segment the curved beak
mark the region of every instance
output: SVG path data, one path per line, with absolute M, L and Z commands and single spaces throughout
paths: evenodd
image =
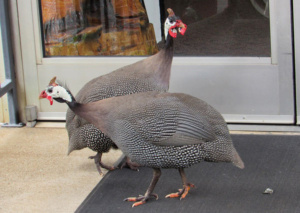
M 47 98 L 47 94 L 44 89 L 40 94 L 39 97 L 39 99 Z
M 50 102 L 50 105 L 53 105 L 53 99 L 50 95 L 49 97 L 45 91 L 44 89 L 40 94 L 39 97 L 39 99 L 47 98 Z

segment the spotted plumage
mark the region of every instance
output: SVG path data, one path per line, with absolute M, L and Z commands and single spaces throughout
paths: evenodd
M 83 135 L 79 136 L 84 140 L 88 147 L 94 151 L 96 151 L 100 150 L 103 152 L 108 152 L 113 146 L 113 148 L 117 148 L 117 146 L 113 143 L 111 139 L 109 138 L 103 133 L 98 129 L 94 127 L 95 126 L 91 124 L 88 124 L 84 125 L 79 133 Z
M 169 16 L 166 20 L 166 23 L 172 22 L 172 24 L 166 24 L 166 42 L 165 48 L 160 51 L 156 54 L 134 64 L 123 67 L 106 75 L 98 77 L 86 83 L 76 96 L 76 100 L 80 103 L 87 103 L 96 101 L 116 96 L 120 96 L 142 92 L 151 91 L 167 91 L 169 87 L 169 83 L 171 67 L 173 56 L 173 36 L 176 36 L 176 28 L 182 34 L 184 34 L 186 27 L 174 13 L 171 9 L 168 8 Z M 66 128 L 68 132 L 69 140 L 68 154 L 75 150 L 79 150 L 87 147 L 99 153 L 103 153 L 108 151 L 110 147 L 116 147 L 112 140 L 106 136 L 102 137 L 103 135 L 101 131 L 73 113 L 72 111 L 68 109 L 66 117 Z M 172 32 L 172 37 L 168 34 Z M 97 168 L 101 172 L 101 168 Z
M 232 162 L 238 164 L 237 162 L 233 161 L 235 152 L 225 121 L 217 111 L 203 101 L 191 96 L 183 94 L 177 94 L 148 92 L 143 94 L 143 98 L 137 94 L 127 99 L 124 96 L 124 102 L 129 101 L 135 102 L 133 107 L 131 103 L 127 105 L 125 104 L 121 107 L 112 109 L 112 111 L 107 124 L 110 137 L 114 140 L 122 151 L 134 161 L 143 166 L 158 168 L 186 168 L 203 160 L 217 162 Z M 143 101 L 137 101 L 140 99 L 146 99 Z
M 178 192 L 167 195 L 166 197 L 178 197 L 185 198 L 193 184 L 187 182 L 184 169 L 202 161 L 215 162 L 230 162 L 240 168 L 244 168 L 244 164 L 233 145 L 227 126 L 221 114 L 205 102 L 189 95 L 176 93 L 146 92 L 129 95 L 109 98 L 95 102 L 84 104 L 80 104 L 71 96 L 62 98 L 65 100 L 72 99 L 71 102 L 66 101 L 71 110 L 79 116 L 85 119 L 96 127 L 100 129 L 113 140 L 120 149 L 135 162 L 140 165 L 153 168 L 154 175 L 149 187 L 144 196 L 140 196 L 133 198 L 127 198 L 126 201 L 137 201 L 133 206 L 144 204 L 151 197 L 157 197 L 153 192 L 155 186 L 161 174 L 160 168 L 174 168 L 179 170 L 182 180 L 184 188 Z M 52 93 L 47 93 L 51 101 Z

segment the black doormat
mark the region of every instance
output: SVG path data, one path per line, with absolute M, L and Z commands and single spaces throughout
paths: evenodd
M 165 195 L 177 191 L 182 185 L 178 170 L 172 169 L 163 169 L 161 177 L 154 191 L 160 196 L 158 200 L 150 199 L 146 204 L 132 208 L 132 202 L 124 202 L 123 199 L 129 197 L 136 196 L 144 194 L 152 178 L 152 169 L 148 168 L 140 168 L 139 172 L 132 171 L 128 169 L 117 170 L 110 172 L 103 178 L 86 199 L 75 212 L 97 212 L 109 213 L 120 212 L 124 213 L 129 212 L 155 213 L 162 212 L 177 212 L 188 213 L 192 212 L 211 213 L 243 213 L 247 212 L 252 213 L 264 213 L 268 212 L 273 213 L 287 213 L 300 212 L 300 136 L 294 135 L 254 135 L 232 135 L 235 146 L 239 153 L 245 164 L 245 169 L 241 170 L 228 163 L 210 163 L 204 162 L 193 166 L 185 170 L 189 182 L 195 184 L 196 188 L 190 190 L 186 198 L 180 201 L 178 198 L 165 198 Z M 268 188 L 274 189 L 272 194 L 262 194 Z

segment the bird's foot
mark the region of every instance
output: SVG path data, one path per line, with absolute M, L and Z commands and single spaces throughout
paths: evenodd
M 145 196 L 141 195 L 137 197 L 131 197 L 124 199 L 124 201 L 135 202 L 132 206 L 133 207 L 135 207 L 146 203 L 146 202 L 150 197 L 154 197 L 157 201 L 158 197 L 158 195 L 156 194 L 149 194 L 151 195 L 146 196 L 148 195 Z
M 187 183 L 187 184 L 183 186 L 183 189 L 179 189 L 179 192 L 176 193 L 172 193 L 165 196 L 167 198 L 173 198 L 180 197 L 180 200 L 185 198 L 188 193 L 190 189 L 195 187 L 195 185 L 190 183 Z
M 94 159 L 94 161 L 96 165 L 96 167 L 100 175 L 103 175 L 103 173 L 101 169 L 101 167 L 111 171 L 117 168 L 113 167 L 114 166 L 109 166 L 101 162 L 101 156 L 99 153 L 94 156 L 90 156 L 89 159 Z
M 139 171 L 138 167 L 140 166 L 140 165 L 136 163 L 131 161 L 130 158 L 126 157 L 126 161 L 121 165 L 121 169 L 123 169 L 125 167 L 131 168 L 130 169 L 135 171 Z
M 101 167 L 106 169 L 110 171 L 114 170 L 118 167 L 110 166 L 109 166 L 101 162 L 99 163 Z

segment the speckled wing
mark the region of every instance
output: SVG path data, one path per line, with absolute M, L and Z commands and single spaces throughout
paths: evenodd
M 165 146 L 178 146 L 205 143 L 203 142 L 213 141 L 215 137 L 214 132 L 211 128 L 211 126 L 205 116 L 193 111 L 193 107 L 188 106 L 174 95 L 169 97 L 165 97 L 155 98 L 147 104 L 142 104 L 134 110 L 129 119 L 127 118 L 130 124 L 143 139 L 143 140 L 156 145 Z

